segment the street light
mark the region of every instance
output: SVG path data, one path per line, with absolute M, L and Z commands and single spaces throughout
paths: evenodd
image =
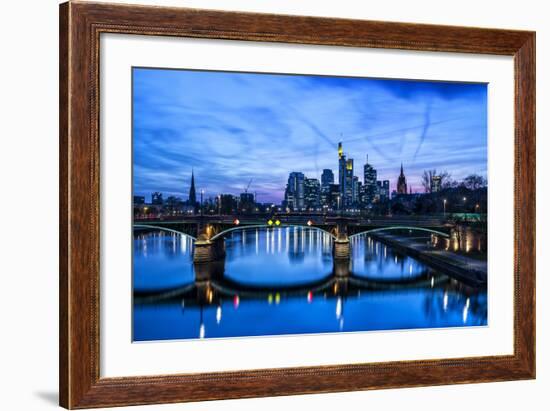
M 446 207 L 447 199 L 443 199 L 444 213 L 444 218 L 446 215 Z

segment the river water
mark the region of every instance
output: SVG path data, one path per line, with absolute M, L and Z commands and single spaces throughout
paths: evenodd
M 135 231 L 134 236 L 134 282 L 133 337 L 137 341 L 345 332 L 471 326 L 487 325 L 487 290 L 473 288 L 447 276 L 410 257 L 395 252 L 392 248 L 363 235 L 351 237 L 352 257 L 349 263 L 335 263 L 332 256 L 332 239 L 330 235 L 314 228 L 293 227 L 255 228 L 231 232 L 226 239 L 226 260 L 208 268 L 209 281 L 196 281 L 196 274 L 192 263 L 193 239 L 187 236 L 159 231 Z

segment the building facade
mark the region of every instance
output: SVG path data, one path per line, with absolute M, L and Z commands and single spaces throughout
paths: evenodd
M 364 191 L 363 204 L 366 206 L 371 205 L 373 202 L 377 193 L 377 172 L 372 165 L 369 164 L 367 159 L 367 163 L 364 166 Z
M 431 177 L 430 186 L 430 192 L 435 193 L 441 191 L 442 186 L 441 181 L 442 183 L 442 179 L 440 175 L 435 175 Z
M 151 204 L 156 205 L 162 205 L 163 203 L 163 194 L 159 192 L 153 192 L 151 196 Z
M 305 178 L 304 174 L 300 172 L 290 172 L 285 192 L 285 206 L 290 209 L 295 211 L 302 210 L 305 206 L 305 192 L 304 188 Z
M 330 188 L 331 184 L 334 184 L 334 173 L 329 169 L 324 169 L 321 176 L 320 199 L 321 206 L 326 207 L 330 207 Z
M 340 191 L 339 199 L 337 206 L 341 209 L 345 209 L 345 196 L 347 191 L 346 188 L 346 157 L 343 151 L 343 147 L 341 141 L 338 144 L 338 172 L 339 170 L 338 177 L 338 183 Z
M 304 185 L 304 196 L 305 208 L 309 210 L 316 210 L 320 208 L 320 192 L 321 194 L 320 184 L 319 180 L 314 178 L 305 178 Z
M 389 200 L 390 198 L 390 184 L 389 180 L 384 180 L 380 181 L 381 180 L 377 181 L 377 188 L 379 201 L 384 202 Z

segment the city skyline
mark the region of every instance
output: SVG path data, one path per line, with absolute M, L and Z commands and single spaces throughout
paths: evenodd
M 323 169 L 330 169 L 338 179 L 337 145 L 342 140 L 348 158 L 355 160 L 355 175 L 363 182 L 363 166 L 367 161 L 378 171 L 378 180 L 390 180 L 390 191 L 395 191 L 400 165 L 404 166 L 408 185 L 416 192 L 421 192 L 421 175 L 426 168 L 450 172 L 457 181 L 473 173 L 486 177 L 487 157 L 486 85 L 378 79 L 146 69 L 134 69 L 134 194 L 145 196 L 157 191 L 187 199 L 193 170 L 197 192 L 204 189 L 206 198 L 222 194 L 240 194 L 252 178 L 250 191 L 256 193 L 258 202 L 281 203 L 290 171 L 302 172 L 308 178 L 320 180 Z

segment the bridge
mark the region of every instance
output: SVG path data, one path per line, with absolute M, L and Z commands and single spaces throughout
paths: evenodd
M 420 231 L 438 235 L 444 237 L 449 237 L 450 227 L 441 216 L 386 216 L 369 218 L 357 216 L 337 216 L 318 214 L 292 213 L 294 214 L 252 215 L 226 216 L 204 216 L 196 215 L 181 217 L 169 217 L 134 220 L 134 229 L 156 229 L 190 236 L 195 239 L 193 261 L 197 264 L 207 263 L 225 259 L 225 243 L 224 238 L 231 233 L 236 231 L 257 228 L 298 226 L 321 230 L 331 235 L 333 239 L 333 255 L 336 260 L 349 260 L 351 253 L 350 238 L 366 233 L 393 230 L 403 231 L 410 230 Z

